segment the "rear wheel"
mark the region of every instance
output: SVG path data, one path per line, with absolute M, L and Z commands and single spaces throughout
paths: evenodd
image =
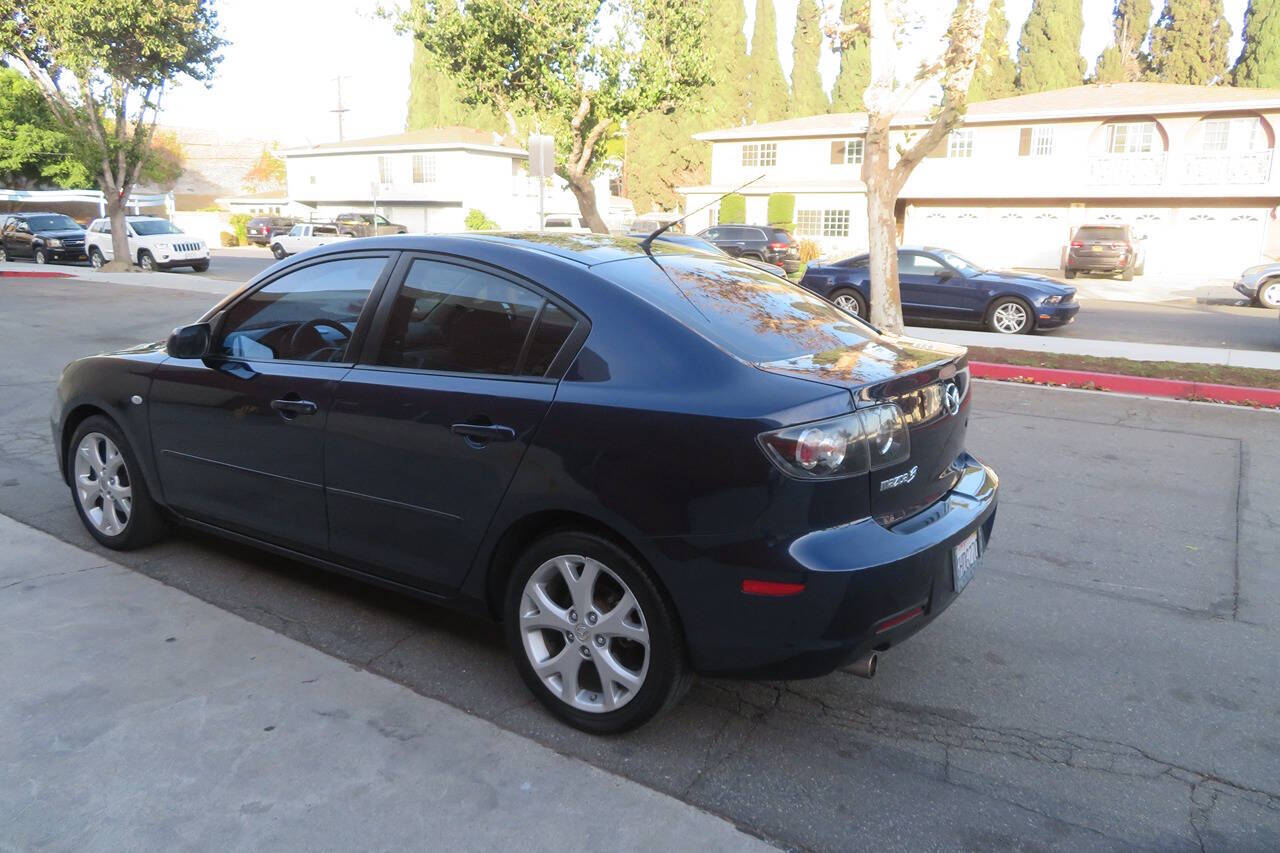
M 841 289 L 833 292 L 831 300 L 835 305 L 848 313 L 863 319 L 867 318 L 867 309 L 864 298 L 856 291 L 851 289 Z
M 1065 277 L 1068 279 L 1073 279 L 1077 276 L 1077 271 L 1073 269 L 1065 269 Z
M 101 544 L 116 550 L 128 550 L 144 546 L 156 540 L 163 531 L 163 522 L 146 486 L 132 448 L 117 426 L 105 416 L 92 416 L 79 425 L 70 441 L 66 466 L 70 485 L 78 513 L 88 532 Z
M 509 579 L 503 612 L 508 647 L 527 686 L 552 714 L 575 728 L 598 734 L 614 734 L 634 729 L 676 704 L 690 683 L 680 630 L 673 611 L 645 569 L 631 555 L 608 540 L 592 534 L 566 531 L 552 534 L 536 542 L 521 557 Z
M 989 310 L 987 317 L 987 326 L 991 331 L 1003 334 L 1021 334 L 1029 332 L 1032 326 L 1032 317 L 1030 309 L 1026 303 L 1019 299 L 1010 297 L 1006 297 L 996 301 Z
M 147 250 L 142 250 L 139 252 L 138 263 L 141 268 L 148 271 L 153 271 L 156 267 L 155 261 L 153 255 Z
M 1271 280 L 1263 283 L 1259 288 L 1257 294 L 1257 299 L 1259 304 L 1264 307 L 1273 309 L 1280 308 L 1280 280 Z
M 271 246 L 271 251 L 276 259 L 283 259 L 287 257 L 287 253 L 279 243 L 276 243 Z
M 1125 281 L 1131 281 L 1134 279 L 1135 271 L 1133 266 L 1129 266 L 1124 269 L 1121 274 L 1121 279 Z

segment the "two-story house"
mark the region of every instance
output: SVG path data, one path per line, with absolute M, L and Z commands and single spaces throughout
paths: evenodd
M 902 243 L 946 246 L 993 266 L 1056 268 L 1074 227 L 1088 223 L 1125 223 L 1144 238 L 1147 271 L 1230 276 L 1265 256 L 1280 253 L 1280 177 L 1273 164 L 1280 105 L 1280 91 L 1143 83 L 1082 86 L 972 104 L 962 126 L 915 168 L 899 197 L 898 218 Z M 694 137 L 711 143 L 711 184 L 680 189 L 692 210 L 753 177 L 765 176 L 745 190 L 748 222 L 764 225 L 769 193 L 794 193 L 797 236 L 816 240 L 832 255 L 866 250 L 865 186 L 860 178 L 867 116 L 855 113 L 822 115 L 707 132 Z M 898 142 L 906 142 L 925 128 L 924 116 L 903 114 L 892 125 Z M 715 223 L 716 206 L 690 218 L 690 232 Z

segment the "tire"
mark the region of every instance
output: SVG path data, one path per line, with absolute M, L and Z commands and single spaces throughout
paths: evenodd
M 6 252 L 3 247 L 0 247 L 0 262 L 7 262 L 9 259 Z
M 1145 259 L 1142 263 L 1138 264 L 1135 270 L 1135 275 L 1139 276 L 1143 276 L 1145 271 Z
M 76 429 L 68 446 L 66 465 L 68 483 L 77 512 L 86 529 L 101 544 L 114 550 L 132 550 L 155 542 L 164 533 L 164 521 L 151 497 L 132 447 L 113 421 L 104 416 L 97 415 L 85 419 Z
M 842 288 L 832 292 L 831 301 L 838 307 L 845 311 L 865 320 L 868 316 L 866 301 L 855 289 Z
M 155 271 L 156 265 L 153 255 L 149 251 L 144 249 L 139 251 L 138 264 L 142 269 L 149 271 Z
M 1072 269 L 1066 269 L 1064 274 L 1067 279 L 1073 279 L 1077 276 L 1077 271 Z
M 96 247 L 91 247 L 88 254 L 90 265 L 95 269 L 99 269 L 106 263 L 105 258 L 100 250 Z
M 553 715 L 576 729 L 596 734 L 617 734 L 637 728 L 677 704 L 693 680 L 685 660 L 683 637 L 674 610 L 648 573 L 632 556 L 607 539 L 590 533 L 563 531 L 547 535 L 530 546 L 517 562 L 508 581 L 502 614 L 509 650 L 526 685 Z M 575 574 L 580 579 L 590 571 L 595 580 L 574 595 L 566 578 Z M 566 679 L 571 674 L 577 688 L 572 699 L 562 698 Z M 534 669 L 537 660 L 550 665 L 540 673 Z M 635 605 L 621 613 L 628 598 Z M 606 679 L 601 672 L 620 675 Z M 534 595 L 543 597 L 540 608 Z
M 1030 332 L 1034 324 L 1034 313 L 1028 304 L 1024 301 L 1015 297 L 1003 297 L 995 301 L 988 310 L 986 320 L 987 327 L 990 331 L 1002 334 L 1025 334 Z M 1015 322 L 1020 316 L 1021 322 Z
M 760 262 L 763 262 L 763 257 L 759 254 L 753 252 L 751 253 L 745 253 L 740 256 L 743 259 L 752 260 Z
M 48 264 L 48 255 L 43 247 L 37 247 L 33 253 L 33 263 L 40 265 Z
M 1121 280 L 1126 281 L 1133 281 L 1135 273 L 1134 268 L 1135 267 L 1131 266 L 1124 269 L 1121 274 Z
M 276 243 L 271 246 L 271 251 L 276 259 L 283 259 L 289 255 L 279 243 Z
M 1257 302 L 1261 307 L 1273 309 L 1280 308 L 1280 279 L 1273 279 L 1262 283 L 1259 287 L 1257 293 Z
M 204 261 L 200 261 L 192 263 L 192 269 L 196 272 L 204 272 L 208 270 L 210 265 L 210 261 L 206 260 Z

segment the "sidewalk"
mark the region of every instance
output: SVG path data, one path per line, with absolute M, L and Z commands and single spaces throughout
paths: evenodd
M 577 849 L 738 851 L 773 849 L 722 820 L 673 798 L 567 757 L 285 637 L 0 515 L 0 760 L 0 848 L 93 851 L 185 849 L 240 850 L 557 850 Z
M 162 271 L 146 272 L 142 271 L 109 273 L 99 271 L 87 266 L 40 265 L 10 261 L 0 265 L 0 272 L 10 275 L 62 273 L 67 274 L 60 280 L 75 279 L 91 284 L 112 284 L 182 290 L 225 295 L 237 290 L 243 283 L 188 274 Z

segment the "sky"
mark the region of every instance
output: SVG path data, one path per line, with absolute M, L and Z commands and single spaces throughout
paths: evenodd
M 168 127 L 212 129 L 229 138 L 255 138 L 287 145 L 306 145 L 337 140 L 337 77 L 341 76 L 345 138 L 350 139 L 401 132 L 404 127 L 412 46 L 408 37 L 397 35 L 388 21 L 376 17 L 377 2 L 333 0 L 215 0 L 224 37 L 230 41 L 211 88 L 188 82 L 168 93 L 161 121 Z M 1090 66 L 1111 39 L 1112 0 L 1083 0 L 1085 23 L 1081 51 Z M 784 73 L 790 76 L 796 0 L 774 0 L 778 30 L 778 51 Z M 1224 0 L 1225 13 L 1233 31 L 1229 55 L 1238 55 L 1246 0 Z M 1018 36 L 1032 0 L 1006 0 L 1011 50 L 1016 51 Z M 935 39 L 943 32 L 953 4 L 950 0 L 916 0 L 932 8 L 928 23 Z M 825 50 L 819 66 L 826 86 L 831 85 L 838 70 L 838 54 Z M 745 0 L 748 20 L 744 31 L 750 40 L 756 0 Z M 819 0 L 826 3 L 829 15 L 837 14 L 840 0 Z

